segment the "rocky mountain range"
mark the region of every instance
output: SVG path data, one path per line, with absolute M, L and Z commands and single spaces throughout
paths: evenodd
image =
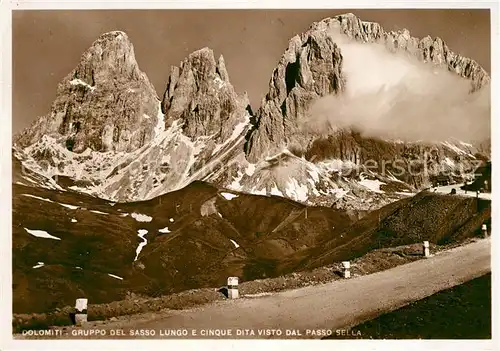
M 413 38 L 408 31 L 386 32 L 379 24 L 362 21 L 350 13 L 325 19 L 314 24 L 305 32 L 292 38 L 270 79 L 269 90 L 257 111 L 253 112 L 246 94 L 238 94 L 232 85 L 222 56 L 216 60 L 211 49 L 204 48 L 192 53 L 177 66 L 173 67 L 161 100 L 135 60 L 133 45 L 125 33 L 117 31 L 101 35 L 82 56 L 78 65 L 59 85 L 50 113 L 37 119 L 32 125 L 15 137 L 13 149 L 15 179 L 18 183 L 86 193 L 108 200 L 121 202 L 145 200 L 182 188 L 196 180 L 202 180 L 221 187 L 252 194 L 277 195 L 304 203 L 360 210 L 375 209 L 430 185 L 433 177 L 447 169 L 450 178 L 463 179 L 459 171 L 473 171 L 477 147 L 468 141 L 451 140 L 405 141 L 369 136 L 349 127 L 325 128 L 320 131 L 303 130 L 303 121 L 309 119 L 312 105 L 324 97 L 343 97 L 349 92 L 352 81 L 344 68 L 348 62 L 343 52 L 343 41 L 369 45 L 382 45 L 388 53 L 403 55 L 409 60 L 458 77 L 469 85 L 467 94 L 474 96 L 489 87 L 490 76 L 473 60 L 456 54 L 439 38 Z M 428 168 L 432 172 L 398 172 L 397 161 L 405 168 L 414 160 L 421 160 L 417 167 Z M 369 160 L 376 160 L 375 167 L 366 167 Z
M 408 30 L 397 32 L 385 32 L 378 23 L 364 22 L 351 14 L 326 19 L 312 25 L 308 31 L 291 39 L 288 48 L 282 57 L 273 73 L 267 94 L 256 116 L 257 122 L 256 127 L 248 139 L 247 155 L 250 161 L 255 161 L 267 153 L 272 154 L 295 143 L 300 149 L 311 145 L 311 137 L 305 136 L 298 126 L 299 119 L 307 114 L 312 101 L 330 94 L 342 94 L 348 82 L 343 71 L 343 59 L 342 50 L 335 42 L 335 34 L 340 33 L 355 41 L 366 43 L 380 42 L 391 52 L 405 52 L 421 61 L 445 68 L 470 81 L 470 91 L 474 93 L 490 82 L 490 78 L 482 67 L 469 58 L 465 58 L 452 52 L 440 38 L 433 39 L 429 37 L 420 40 L 411 36 Z M 356 159 L 356 148 L 350 148 L 344 156 L 338 153 L 331 156 L 344 159 Z M 345 136 L 337 134 L 338 144 Z M 319 136 L 312 136 L 313 141 Z

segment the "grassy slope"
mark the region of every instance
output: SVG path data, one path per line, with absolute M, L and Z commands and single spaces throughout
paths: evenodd
M 425 194 L 394 203 L 366 216 L 353 224 L 354 219 L 345 212 L 326 208 L 308 208 L 306 217 L 305 206 L 279 197 L 270 197 L 241 194 L 231 200 L 226 200 L 215 187 L 202 182 L 195 182 L 185 188 L 145 202 L 110 205 L 105 201 L 75 193 L 51 191 L 14 185 L 13 208 L 13 292 L 15 313 L 47 312 L 73 304 L 76 298 L 84 296 L 94 303 L 99 304 L 124 299 L 129 292 L 155 297 L 195 288 L 224 286 L 228 276 L 239 276 L 241 282 L 268 277 L 274 277 L 300 269 L 310 269 L 361 256 L 372 249 L 422 242 L 426 233 L 425 239 L 435 243 L 451 242 L 480 234 L 479 227 L 489 216 L 489 202 L 479 215 L 475 215 L 475 199 Z M 147 242 L 137 261 L 133 263 L 136 248 L 141 240 L 137 235 L 137 229 L 148 229 Z M 59 241 L 34 237 L 25 232 L 25 228 L 45 230 L 63 240 Z M 138 222 L 129 216 L 120 216 L 133 211 L 153 217 L 152 222 Z M 53 203 L 22 196 L 25 192 L 52 199 Z M 81 206 L 77 211 L 60 206 L 57 202 Z M 158 230 L 168 226 L 171 232 L 163 235 Z M 40 260 L 46 266 L 36 269 L 32 268 Z M 90 213 L 91 208 L 108 214 Z M 119 275 L 123 280 L 115 279 L 107 274 Z M 237 249 L 230 240 L 237 242 L 241 246 Z M 79 221 L 73 224 L 70 218 L 75 218 Z M 205 215 L 200 214 L 205 207 Z
M 398 310 L 384 314 L 375 319 L 351 328 L 350 335 L 360 338 L 387 339 L 491 339 L 491 273 L 450 289 L 442 291 L 419 301 L 414 302 Z M 333 336 L 329 338 L 340 338 Z
M 422 192 L 413 197 L 393 203 L 369 214 L 349 227 L 337 236 L 326 242 L 320 247 L 315 247 L 297 253 L 283 266 L 283 270 L 309 269 L 360 256 L 373 249 L 423 242 L 425 240 L 435 244 L 446 244 L 460 241 L 467 238 L 481 236 L 481 224 L 486 223 L 490 224 L 491 204 L 489 200 L 480 200 L 479 207 L 476 198 L 448 195 L 442 195 L 426 192 Z
M 228 276 L 237 275 L 243 281 L 277 274 L 274 267 L 288 254 L 314 246 L 331 238 L 353 222 L 345 212 L 326 208 L 309 208 L 306 219 L 303 205 L 277 197 L 242 195 L 229 201 L 219 194 L 216 188 L 201 182 L 196 182 L 187 187 L 146 202 L 111 205 L 105 201 L 75 193 L 51 191 L 15 185 L 13 201 L 13 283 L 14 309 L 16 313 L 49 311 L 74 303 L 75 298 L 85 296 L 95 303 L 104 303 L 124 298 L 129 291 L 154 296 L 195 288 L 224 285 Z M 146 229 L 148 242 L 134 264 L 136 248 L 141 240 L 137 235 L 138 229 Z M 44 230 L 62 240 L 43 239 L 29 235 L 23 228 Z M 153 218 L 152 222 L 138 222 L 124 213 L 142 213 Z M 29 194 L 53 200 L 48 202 L 23 196 Z M 79 209 L 69 209 L 57 203 L 79 205 Z M 171 233 L 163 234 L 158 230 L 168 226 Z M 39 261 L 45 263 L 44 267 L 32 269 Z M 209 209 L 204 217 L 200 210 L 203 206 Z M 119 280 L 108 275 L 113 274 L 125 279 Z M 89 210 L 98 210 L 107 214 L 94 213 Z M 230 239 L 241 246 L 236 249 Z M 77 222 L 70 222 L 73 217 Z
M 185 309 L 211 302 L 224 300 L 225 296 L 220 289 L 214 287 L 189 290 L 173 294 L 159 296 L 155 298 L 133 294 L 127 295 L 125 299 L 103 304 L 90 303 L 88 307 L 88 319 L 95 326 L 99 325 L 114 317 L 127 319 L 131 315 L 150 318 L 158 311 L 165 309 Z M 271 293 L 330 282 L 342 279 L 340 263 L 321 267 L 308 271 L 297 272 L 273 278 L 259 279 L 244 282 L 239 285 L 239 291 L 241 296 L 263 293 Z M 353 277 L 373 273 L 418 260 L 423 258 L 420 245 L 414 243 L 413 245 L 375 250 L 353 261 L 351 272 Z M 35 314 L 13 314 L 13 331 L 18 333 L 25 329 L 46 329 L 52 326 L 63 326 L 72 324 L 70 314 L 75 311 L 73 306 L 67 306 L 49 313 Z M 452 245 L 438 247 L 432 246 L 432 252 L 449 249 Z

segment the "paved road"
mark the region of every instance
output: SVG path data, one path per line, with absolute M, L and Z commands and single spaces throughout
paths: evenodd
M 464 185 L 463 184 L 463 183 L 459 184 L 455 184 L 446 186 L 442 186 L 435 188 L 431 188 L 429 191 L 434 192 L 434 189 L 436 189 L 437 194 L 438 193 L 449 194 L 453 188 L 456 190 L 457 194 L 461 196 L 476 197 L 476 192 L 474 191 L 467 191 L 467 192 L 459 188 Z M 479 193 L 479 197 L 480 199 L 484 199 L 491 200 L 491 193 Z
M 189 338 L 210 337 L 201 333 L 205 330 L 219 329 L 219 333 L 232 333 L 227 338 L 294 338 L 286 335 L 286 330 L 299 330 L 301 335 L 297 338 L 317 338 L 325 335 L 313 335 L 310 331 L 319 329 L 325 332 L 353 326 L 386 312 L 399 308 L 410 302 L 424 298 L 441 290 L 449 288 L 490 272 L 490 239 L 484 239 L 474 243 L 440 253 L 432 257 L 373 274 L 316 286 L 287 291 L 260 298 L 228 300 L 190 310 L 170 312 L 159 319 L 123 327 L 124 333 L 130 339 L 130 331 L 136 329 L 146 331 L 154 330 L 156 337 L 165 338 L 168 330 L 187 329 Z M 266 329 L 281 329 L 282 335 L 258 335 L 258 331 Z M 247 335 L 241 330 L 253 330 L 256 335 Z M 192 334 L 193 329 L 197 331 L 196 336 Z

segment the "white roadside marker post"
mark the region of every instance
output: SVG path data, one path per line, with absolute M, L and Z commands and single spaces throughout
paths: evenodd
M 87 307 L 88 299 L 84 298 L 80 298 L 76 300 L 75 311 L 76 309 L 75 316 L 75 324 L 79 326 L 80 326 L 84 323 L 87 322 Z
M 482 225 L 482 230 L 484 238 L 487 238 L 488 236 L 487 225 L 485 224 Z
M 351 277 L 350 268 L 350 262 L 348 261 L 343 261 L 342 264 L 342 271 L 344 278 L 349 278 Z
M 423 253 L 425 257 L 430 257 L 429 241 L 424 241 L 423 244 Z
M 238 283 L 238 277 L 229 277 L 227 281 L 228 298 L 231 299 L 235 299 L 239 298 Z

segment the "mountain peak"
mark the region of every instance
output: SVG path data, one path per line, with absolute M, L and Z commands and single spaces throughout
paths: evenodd
M 194 51 L 188 55 L 188 57 L 192 57 L 205 55 L 214 56 L 213 50 L 211 48 L 207 47 L 203 47 L 199 49 Z
M 142 79 L 143 75 L 137 64 L 133 45 L 126 33 L 121 31 L 112 31 L 100 35 L 82 55 L 79 63 L 73 72 L 73 78 L 78 78 L 91 85 L 98 84 L 107 84 L 111 78 L 113 80 Z
M 476 61 L 462 56 L 451 51 L 442 39 L 428 36 L 421 39 L 412 37 L 408 29 L 386 32 L 379 23 L 363 21 L 350 12 L 313 23 L 307 31 L 290 39 L 289 44 L 273 73 L 269 85 L 269 90 L 257 113 L 255 127 L 247 140 L 246 151 L 249 161 L 254 162 L 263 156 L 274 153 L 290 144 L 292 148 L 305 149 L 314 137 L 299 130 L 298 119 L 307 120 L 307 114 L 311 103 L 324 96 L 332 94 L 341 94 L 350 83 L 343 68 L 347 62 L 343 51 L 344 45 L 355 43 L 364 45 L 380 44 L 386 48 L 388 53 L 401 52 L 422 62 L 451 72 L 469 81 L 471 94 L 489 84 L 490 79 L 487 73 Z
M 114 48 L 119 45 L 130 47 L 132 44 L 127 33 L 122 31 L 117 30 L 103 33 L 92 43 L 88 50 L 93 50 L 93 48 L 105 48 L 110 47 Z
M 465 57 L 452 51 L 447 45 L 443 39 L 439 37 L 434 38 L 428 35 L 421 39 L 412 36 L 409 30 L 405 28 L 397 31 L 385 31 L 381 25 L 375 22 L 364 21 L 357 17 L 351 13 L 347 13 L 324 19 L 311 25 L 308 32 L 320 30 L 325 31 L 332 31 L 332 33 L 340 33 L 359 42 L 372 43 L 383 43 L 390 52 L 406 52 L 423 62 L 430 63 L 445 68 L 454 73 L 462 77 L 470 80 L 471 88 L 471 92 L 477 91 L 490 82 L 490 78 L 488 74 L 481 65 L 471 58 Z
M 257 113 L 257 126 L 249 137 L 246 148 L 250 162 L 254 162 L 263 156 L 275 153 L 286 146 L 293 134 L 300 143 L 307 142 L 298 128 L 298 119 L 306 117 L 310 103 L 319 98 L 331 94 L 340 94 L 344 89 L 345 80 L 342 71 L 343 59 L 340 48 L 334 41 L 327 30 L 323 30 L 322 25 L 318 23 L 318 28 L 313 27 L 301 35 L 294 36 L 290 41 L 275 70 L 269 84 L 269 91 Z
M 97 40 L 97 41 L 104 40 L 129 40 L 128 37 L 127 33 L 119 30 L 114 30 L 116 31 L 111 31 L 101 34 Z
M 224 140 L 230 137 L 236 124 L 240 123 L 243 119 L 248 105 L 248 97 L 238 95 L 229 81 L 229 77 L 222 54 L 216 62 L 212 48 L 205 47 L 191 53 L 177 66 L 171 67 L 171 72 L 163 98 L 162 109 L 167 121 L 171 122 L 177 119 L 182 119 L 183 127 L 185 134 L 194 139 L 198 137 L 216 134 Z
M 82 55 L 78 64 L 59 84 L 55 101 L 52 103 L 51 113 L 36 120 L 33 125 L 21 133 L 15 140 L 19 145 L 28 146 L 40 140 L 42 135 L 48 135 L 64 145 L 68 150 L 79 153 L 88 148 L 95 151 L 132 151 L 142 146 L 151 139 L 159 114 L 159 101 L 155 90 L 145 74 L 140 70 L 135 58 L 133 45 L 124 31 L 113 31 L 100 35 Z

